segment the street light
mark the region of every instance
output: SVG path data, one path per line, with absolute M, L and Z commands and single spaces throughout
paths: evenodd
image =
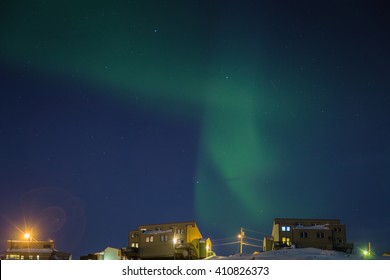
M 175 261 L 175 246 L 177 242 L 177 238 L 174 237 L 173 240 L 173 255 Z
M 239 251 L 241 257 L 242 255 L 243 239 L 245 232 L 244 234 L 243 228 L 240 228 L 240 234 L 239 232 L 238 237 L 240 240 L 240 244 Z

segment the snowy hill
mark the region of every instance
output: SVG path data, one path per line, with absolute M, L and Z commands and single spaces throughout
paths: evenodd
M 313 248 L 303 248 L 299 249 L 294 248 L 290 249 L 283 249 L 274 251 L 255 253 L 255 254 L 233 255 L 225 257 L 221 256 L 217 256 L 210 258 L 213 260 L 219 260 L 217 259 L 226 260 L 354 260 L 363 259 L 363 257 L 358 255 L 354 255 L 348 254 L 342 252 L 334 251 L 324 250 Z M 385 257 L 381 257 L 382 260 Z

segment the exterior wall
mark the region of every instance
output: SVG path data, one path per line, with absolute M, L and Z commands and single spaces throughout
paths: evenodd
M 333 240 L 335 244 L 340 243 L 346 243 L 346 226 L 341 224 L 337 225 L 334 225 L 330 226 L 331 229 L 333 233 Z
M 139 254 L 141 259 L 156 258 L 174 258 L 175 246 L 182 244 L 189 243 L 196 238 L 202 238 L 202 237 L 197 227 L 195 222 L 185 222 L 181 223 L 159 224 L 139 226 L 138 232 L 139 234 Z
M 293 241 L 294 245 L 298 248 L 303 248 L 310 247 L 328 250 L 333 250 L 332 232 L 330 229 L 326 230 L 327 229 L 315 229 L 304 228 L 300 229 L 293 229 Z
M 280 239 L 279 230 L 280 232 L 279 225 L 279 224 L 274 223 L 272 231 L 272 236 L 274 241 L 278 242 Z
M 120 260 L 121 258 L 121 250 L 116 248 L 108 247 L 103 251 L 103 255 L 102 255 L 104 260 Z
M 139 246 L 140 239 L 139 236 L 139 232 L 138 230 L 134 230 L 129 232 L 128 245 L 129 248 L 138 248 Z
M 186 239 L 188 243 L 192 242 L 194 239 L 198 239 L 203 238 L 196 224 L 188 224 L 186 227 L 187 231 L 187 235 Z
M 56 251 L 54 247 L 54 241 L 43 241 L 21 240 L 7 240 L 7 247 L 6 252 L 4 256 L 5 259 L 28 260 L 37 260 L 60 259 L 71 259 L 71 255 L 67 253 L 63 252 Z
M 340 223 L 340 219 L 302 219 L 278 218 L 274 220 L 272 235 L 274 242 L 274 249 L 285 246 L 289 246 L 293 244 L 297 247 L 311 247 L 331 250 L 333 249 L 348 248 L 352 250 L 354 244 L 346 244 L 346 226 Z
M 210 239 L 203 239 L 203 238 L 195 222 L 191 221 L 192 222 L 185 222 L 161 224 L 142 225 L 138 227 L 138 230 L 129 231 L 129 247 L 124 251 L 124 255 L 128 258 L 155 259 L 169 259 L 178 257 L 181 258 L 185 255 L 189 257 L 199 257 L 200 252 L 202 249 L 202 256 L 205 255 L 205 257 L 212 253 L 212 244 Z M 139 244 L 136 249 L 135 244 Z M 199 255 L 194 256 L 195 253 Z

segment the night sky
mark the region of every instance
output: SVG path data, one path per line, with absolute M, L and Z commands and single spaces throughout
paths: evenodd
M 127 245 L 127 232 L 141 224 L 196 220 L 203 235 L 216 241 L 236 236 L 241 226 L 270 234 L 275 217 L 338 218 L 347 225 L 347 238 L 358 248 L 370 241 L 377 254 L 390 249 L 390 24 L 387 1 L 250 1 L 246 0 L 234 1 L 89 1 L 59 1 L 7 0 L 0 3 L 0 249 L 4 249 L 6 240 L 20 237 L 19 229 L 30 228 L 37 239 L 54 238 L 58 249 L 73 253 L 74 257 L 101 250 L 108 246 L 123 247 Z M 239 247 L 232 247 L 215 247 L 216 253 L 236 253 Z

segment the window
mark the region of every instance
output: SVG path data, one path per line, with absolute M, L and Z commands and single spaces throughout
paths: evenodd
M 21 255 L 21 260 L 24 260 L 24 255 Z
M 286 227 L 284 226 L 282 226 L 282 231 L 286 231 Z
M 138 248 L 139 247 L 139 243 L 137 243 L 139 242 L 135 243 L 135 247 Z
M 32 260 L 33 258 L 33 256 L 31 255 L 29 255 L 29 259 Z
M 288 237 L 282 237 L 282 243 L 287 245 L 290 246 L 291 244 L 291 239 Z
M 317 238 L 324 238 L 325 236 L 324 232 L 317 232 Z
M 168 235 L 160 235 L 160 242 L 167 242 L 168 240 Z
M 20 259 L 20 255 L 7 255 L 7 259 Z
M 146 238 L 146 242 L 149 243 L 150 241 L 150 237 L 148 235 Z
M 182 229 L 176 229 L 176 234 L 183 234 L 184 232 L 184 230 Z
M 150 242 L 153 242 L 153 236 L 150 236 Z
M 40 258 L 39 254 L 38 256 L 37 254 L 37 260 L 41 259 Z
M 308 232 L 300 232 L 300 238 L 308 238 Z

